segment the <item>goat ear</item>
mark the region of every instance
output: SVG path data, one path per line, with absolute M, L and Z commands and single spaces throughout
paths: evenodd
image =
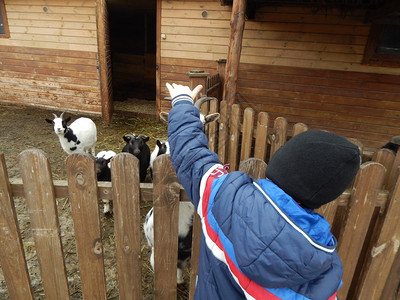
M 164 122 L 168 123 L 168 116 L 169 114 L 165 112 L 160 112 L 159 117 L 160 115 L 160 120 Z
M 131 136 L 129 135 L 124 135 L 123 138 L 126 143 L 129 143 L 130 139 L 131 141 Z
M 149 140 L 149 136 L 143 135 L 141 133 L 138 137 L 142 139 L 143 139 L 144 142 L 147 142 Z
M 53 120 L 47 119 L 48 118 L 45 119 L 48 123 L 53 124 Z
M 220 115 L 219 113 L 211 113 L 213 114 L 206 115 L 205 118 L 205 124 L 207 124 L 211 122 L 215 121 L 219 119 Z
M 66 119 L 63 119 L 63 124 L 67 125 L 67 124 L 71 119 L 71 117 L 67 117 Z

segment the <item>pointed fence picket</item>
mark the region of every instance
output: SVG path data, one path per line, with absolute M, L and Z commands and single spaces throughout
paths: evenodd
M 82 295 L 84 299 L 107 299 L 103 253 L 110 250 L 116 253 L 120 299 L 142 299 L 141 248 L 145 241 L 141 240 L 140 206 L 143 201 L 153 201 L 154 208 L 155 244 L 154 299 L 176 299 L 177 244 L 178 216 L 179 201 L 189 201 L 177 179 L 168 155 L 159 156 L 154 163 L 154 183 L 139 183 L 139 165 L 136 157 L 125 153 L 118 154 L 112 161 L 113 179 L 111 183 L 97 183 L 95 178 L 94 159 L 86 154 L 71 154 L 66 161 L 68 181 L 52 181 L 50 167 L 46 154 L 39 150 L 30 149 L 21 153 L 18 158 L 23 180 L 8 178 L 4 156 L 0 155 L 0 255 L 0 260 L 10 299 L 34 299 L 26 261 L 13 198 L 22 196 L 26 199 L 37 257 L 40 262 L 40 272 L 38 280 L 42 282 L 46 299 L 70 299 L 64 261 L 65 254 L 61 245 L 56 199 L 60 197 L 69 197 L 78 256 Z M 372 161 L 363 164 L 353 185 L 334 201 L 320 208 L 318 212 L 324 215 L 332 225 L 332 231 L 339 241 L 338 251 L 344 266 L 343 285 L 339 291 L 339 299 L 384 299 L 382 295 L 394 295 L 397 287 L 393 274 L 400 243 L 399 221 L 400 211 L 399 199 L 400 181 L 397 177 L 392 190 L 382 190 L 387 172 L 398 173 L 399 154 L 397 154 L 390 172 L 380 163 Z M 101 232 L 101 220 L 99 216 L 99 199 L 108 199 L 114 202 L 115 249 L 104 249 Z M 189 298 L 193 300 L 198 264 L 201 224 L 196 214 L 193 233 L 193 246 Z M 264 178 L 267 163 L 261 158 L 246 158 L 239 163 L 238 169 L 249 174 L 256 179 Z M 264 113 L 257 121 L 266 119 Z

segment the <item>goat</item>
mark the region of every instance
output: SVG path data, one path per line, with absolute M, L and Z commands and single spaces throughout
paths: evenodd
M 95 158 L 96 162 L 96 168 L 97 180 L 100 181 L 111 181 L 111 174 L 110 163 L 111 159 L 117 154 L 113 151 L 102 151 L 97 154 Z M 104 205 L 103 210 L 104 214 L 110 214 L 111 212 L 109 201 L 110 200 L 103 199 L 103 203 Z
M 168 141 L 166 141 L 156 140 L 156 144 L 154 149 L 150 157 L 150 170 L 151 178 L 153 178 L 153 165 L 155 158 L 163 154 L 169 154 L 170 152 L 169 144 Z
M 206 115 L 200 113 L 200 119 L 204 126 L 205 125 L 219 119 L 220 115 L 219 113 L 213 113 Z M 196 107 L 200 110 L 201 105 L 205 102 L 216 98 L 212 97 L 202 97 L 195 102 L 194 105 Z M 167 123 L 168 123 L 168 116 L 169 114 L 165 112 L 160 112 L 160 114 L 159 115 L 161 120 Z M 171 100 L 171 98 L 169 97 L 164 98 L 167 99 Z
M 140 182 L 144 182 L 147 174 L 147 168 L 149 167 L 150 157 L 150 149 L 146 143 L 149 139 L 149 137 L 145 135 L 140 135 L 136 136 L 135 134 L 128 134 L 122 137 L 126 143 L 122 151 L 123 152 L 127 152 L 132 154 L 139 159 L 140 169 Z
M 400 136 L 396 136 L 392 137 L 391 141 L 386 144 L 380 148 L 386 148 L 392 150 L 395 154 L 397 153 L 400 146 Z
M 179 205 L 178 233 L 178 253 L 177 276 L 177 283 L 180 284 L 184 283 L 183 276 L 183 270 L 189 265 L 191 256 L 192 239 L 193 221 L 194 205 L 190 202 L 180 202 Z M 153 207 L 147 214 L 143 226 L 145 235 L 147 242 L 151 249 L 150 264 L 154 270 L 154 232 Z
M 83 117 L 76 119 L 71 125 L 67 125 L 71 118 L 70 117 L 63 119 L 64 112 L 58 117 L 53 113 L 54 119 L 52 120 L 46 118 L 45 120 L 49 123 L 53 124 L 54 131 L 58 137 L 61 145 L 64 151 L 68 154 L 76 152 L 89 152 L 89 150 L 94 157 L 95 154 L 95 144 L 97 141 L 97 131 L 95 123 L 91 119 Z

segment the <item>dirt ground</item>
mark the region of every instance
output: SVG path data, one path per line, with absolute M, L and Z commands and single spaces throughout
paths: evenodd
M 54 180 L 61 180 L 66 179 L 65 161 L 68 156 L 62 149 L 51 125 L 46 122 L 45 118 L 53 119 L 52 113 L 60 114 L 60 112 L 29 107 L 6 105 L 0 105 L 0 153 L 4 154 L 7 166 L 9 178 L 20 177 L 17 158 L 18 154 L 27 149 L 34 148 L 41 149 L 48 155 Z M 100 117 L 91 117 L 96 124 L 98 133 L 98 140 L 96 146 L 96 153 L 103 150 L 112 150 L 119 154 L 125 144 L 122 138 L 126 133 L 145 134 L 150 137 L 148 144 L 152 151 L 154 147 L 156 139 L 167 139 L 167 125 L 150 118 L 128 117 L 114 114 L 112 122 L 108 127 L 103 124 Z M 80 284 L 79 271 L 73 233 L 73 226 L 68 198 L 63 199 L 57 199 L 58 210 L 69 285 L 72 299 L 82 299 Z M 29 219 L 23 198 L 14 198 L 27 261 L 31 280 L 36 299 L 44 299 L 43 288 L 40 278 L 40 272 L 36 256 L 33 238 L 29 228 Z M 118 293 L 115 255 L 114 251 L 106 251 L 112 248 L 114 243 L 113 218 L 102 215 L 101 201 L 99 207 L 103 229 L 104 256 L 108 299 L 118 299 Z M 149 250 L 143 235 L 142 255 L 143 259 L 143 299 L 153 299 L 153 273 L 148 262 Z M 0 299 L 8 299 L 7 290 L 2 272 L 0 267 Z M 187 286 L 178 287 L 178 299 L 187 299 Z M 144 202 L 141 208 L 143 217 L 153 204 Z M 80 115 L 67 113 L 64 115 L 72 117 L 72 122 Z

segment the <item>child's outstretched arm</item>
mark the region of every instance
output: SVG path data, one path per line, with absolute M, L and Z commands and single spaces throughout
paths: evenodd
M 208 149 L 208 140 L 204 132 L 204 126 L 200 120 L 199 115 L 199 111 L 193 104 L 193 100 L 202 88 L 201 84 L 192 90 L 186 86 L 166 83 L 166 85 L 172 98 L 172 108 L 168 117 L 168 139 L 171 150 L 171 160 L 177 174 L 179 180 L 183 186 L 189 198 L 197 208 L 199 200 L 199 192 L 200 182 L 203 176 L 210 168 L 216 164 L 220 164 L 217 154 Z

